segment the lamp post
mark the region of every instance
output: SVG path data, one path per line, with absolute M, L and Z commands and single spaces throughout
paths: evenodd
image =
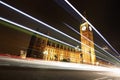
M 80 51 L 80 50 L 79 46 L 76 46 L 75 49 L 76 51 Z
M 96 62 L 97 67 L 99 64 L 99 62 Z
M 48 51 L 45 50 L 43 53 L 44 55 L 44 60 L 47 60 L 48 55 Z

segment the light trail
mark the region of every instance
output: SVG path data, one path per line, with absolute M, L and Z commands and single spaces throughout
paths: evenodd
M 33 17 L 27 14 L 22 11 L 18 10 L 18 9 L 11 6 L 1 1 L 0 2 L 0 3 L 15 11 L 33 20 L 51 29 L 69 38 L 79 43 L 80 44 L 82 44 L 89 48 L 92 48 L 87 45 L 82 43 L 76 39 L 64 33 L 59 30 L 58 30 L 51 26 Z
M 1 1 L 0 2 L 0 3 L 15 11 L 33 20 L 51 29 L 59 33 L 60 33 L 65 36 L 75 41 L 84 45 L 89 48 L 92 48 L 87 45 L 83 43 L 82 43 L 74 38 L 64 33 L 59 30 L 58 30 L 51 26 L 33 17 L 19 10 L 18 9 L 11 6 Z M 51 40 L 52 39 L 53 40 L 54 39 L 56 41 L 58 40 L 49 36 Z M 116 57 L 115 59 L 118 61 L 119 61 Z M 43 34 L 46 36 L 48 35 Z M 61 42 L 61 41 L 57 41 L 59 42 Z M 43 35 L 42 32 L 41 34 Z M 72 44 L 71 46 L 73 47 Z M 99 52 L 98 50 L 97 52 Z M 29 27 L 29 29 L 30 29 L 30 28 Z M 64 41 L 64 43 L 65 43 L 65 42 Z M 70 44 L 69 43 L 69 45 L 70 45 Z M 74 47 L 75 49 L 75 46 Z M 114 56 L 113 55 L 113 57 L 114 57 Z
M 88 20 L 75 8 L 70 2 L 67 1 L 69 0 L 63 0 L 76 12 L 89 24 L 99 35 L 110 47 L 118 54 L 120 55 L 118 52 L 116 52 L 116 51 L 109 43 L 100 33 Z M 120 60 L 112 55 L 110 53 L 109 55 L 113 56 L 116 60 L 120 62 Z
M 115 64 L 115 63 L 108 60 L 100 57 L 99 56 L 95 56 L 98 58 L 110 63 Z
M 77 34 L 81 35 L 83 37 L 87 40 L 94 44 L 96 46 L 100 49 L 102 50 L 111 56 L 117 59 L 116 57 L 115 57 L 111 54 L 110 53 L 103 49 L 98 45 L 96 43 L 93 43 L 93 41 L 92 41 L 83 35 L 79 33 L 78 31 L 71 27 L 71 26 L 68 25 L 68 24 L 64 23 L 68 27 L 77 33 Z M 95 50 L 97 52 L 101 54 L 104 55 L 105 55 L 100 52 L 98 50 Z M 106 56 L 106 55 L 105 56 Z
M 69 38 L 79 43 L 80 45 L 80 43 L 84 45 L 86 45 L 84 46 L 91 48 L 89 46 L 84 44 L 72 37 L 64 33 L 59 30 L 58 30 L 51 26 L 33 17 L 19 10 L 18 9 L 11 6 L 1 1 L 0 2 L 0 3 L 15 11 L 33 20 L 51 29 Z
M 114 74 L 115 75 L 117 74 L 118 75 L 120 76 L 119 73 L 120 75 L 120 69 L 118 68 L 111 68 L 107 67 L 97 66 L 85 64 L 81 64 L 71 63 L 63 62 L 49 61 L 40 60 L 34 59 L 35 60 L 23 59 L 13 58 L 0 56 L 0 60 L 2 60 L 4 64 L 1 65 L 3 65 L 10 66 L 14 64 L 15 66 L 26 67 L 39 68 L 48 69 L 52 69 L 67 70 L 76 70 L 91 71 L 106 71 Z M 113 73 L 117 73 L 115 74 Z
M 15 11 L 33 20 L 51 29 L 69 38 L 79 43 L 81 43 L 79 41 L 72 37 L 64 33 L 59 30 L 58 30 L 51 26 L 33 17 L 19 10 L 18 9 L 11 6 L 1 1 L 0 2 L 0 3 Z
M 101 34 L 89 21 L 76 9 L 68 0 L 63 0 L 76 12 L 89 24 L 98 34 L 110 47 L 119 55 L 120 55 L 111 45 Z
M 4 18 L 0 17 L 0 20 L 5 21 L 9 23 L 24 29 L 32 32 L 46 37 L 61 43 L 69 46 L 74 48 L 76 47 L 69 44 L 54 38 L 44 34 L 36 31 L 27 27 L 24 26 L 16 23 Z M 99 58 L 106 61 L 111 63 L 111 62 L 102 58 L 98 57 Z M 88 52 L 85 53 L 90 54 Z M 81 49 L 81 51 L 82 51 L 82 50 Z M 106 56 L 106 55 L 105 54 L 105 56 Z
M 39 32 L 29 28 L 19 24 L 9 20 L 4 18 L 0 17 L 0 20 L 5 21 L 9 23 L 19 27 L 32 32 L 46 37 L 56 41 L 69 46 L 75 48 L 75 46 L 69 44 L 64 42 L 52 37 Z
M 69 44 L 54 38 L 39 32 L 24 26 L 9 20 L 4 18 L 0 17 L 0 20 L 5 21 L 9 23 L 24 29 L 32 32 L 46 37 L 61 43 L 69 46 L 75 48 L 75 46 Z M 86 53 L 88 53 L 87 51 Z M 81 49 L 81 51 L 82 51 L 82 50 Z M 106 55 L 105 54 L 105 56 L 106 56 Z
M 64 24 L 69 28 L 75 32 L 79 35 L 81 35 L 79 32 L 69 25 L 65 23 L 62 24 Z

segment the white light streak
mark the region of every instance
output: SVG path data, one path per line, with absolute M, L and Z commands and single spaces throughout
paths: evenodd
M 14 25 L 24 29 L 32 32 L 46 37 L 56 41 L 69 46 L 75 48 L 75 46 L 69 44 L 59 40 L 49 36 L 39 32 L 29 28 L 22 25 L 16 23 L 4 18 L 0 17 L 0 20 L 2 20 Z
M 110 68 L 104 67 L 91 65 L 83 64 L 79 64 L 73 63 L 63 62 L 49 61 L 39 60 L 35 59 L 31 60 L 33 59 L 30 60 L 26 58 L 27 59 L 20 59 L 16 58 L 6 57 L 0 56 L 0 60 L 3 60 L 4 62 L 4 60 L 10 63 L 11 65 L 11 63 L 16 65 L 19 66 L 25 65 L 26 66 L 30 67 L 45 68 L 61 69 L 72 70 L 79 70 L 94 71 L 112 71 L 108 69 Z M 16 63 L 20 63 L 21 64 L 16 64 Z M 35 66 L 38 65 L 40 66 Z M 29 66 L 28 64 L 29 62 Z
M 72 47 L 74 48 L 75 46 L 69 44 L 64 42 L 57 39 L 44 34 L 34 30 L 24 26 L 11 21 L 4 18 L 0 17 L 0 20 L 2 20 L 12 24 L 19 27 L 32 32 L 35 33 L 39 34 L 40 35 L 44 36 L 51 39 L 61 43 Z
M 15 8 L 1 1 L 0 2 L 0 3 L 4 5 L 17 12 L 35 21 L 53 30 L 64 35 L 65 36 L 73 40 L 86 46 L 87 47 L 92 48 L 88 46 L 89 45 L 84 44 L 72 37 L 64 33 L 59 30 L 58 30 L 51 26 L 33 17 Z M 66 0 L 65 1 L 78 13 L 79 13 L 79 14 L 83 19 L 85 18 L 78 12 L 80 11 L 78 11 Z M 50 38 L 51 39 L 57 41 L 61 43 L 64 43 L 60 41 L 58 41 L 58 40 L 54 38 L 49 36 Z M 89 23 L 88 24 L 94 29 L 92 25 L 93 24 L 91 24 L 87 21 L 85 21 Z M 48 36 L 46 35 L 41 33 L 40 35 L 44 36 Z M 69 46 L 76 47 L 74 46 L 73 46 L 69 44 Z M 64 42 L 65 43 L 64 44 L 68 45 L 68 44 Z M 38 32 L 35 33 L 40 34 Z M 35 32 L 32 30 L 31 30 L 31 31 Z M 85 19 L 86 20 L 88 19 Z M 30 28 L 29 29 L 30 31 Z M 114 56 L 113 55 L 113 57 L 114 57 Z
M 80 33 L 69 25 L 65 23 L 64 22 L 65 25 L 78 34 L 81 35 Z
M 111 48 L 119 55 L 120 55 L 111 45 L 101 34 L 89 21 L 76 9 L 68 0 L 63 0 L 76 12 L 89 24 L 99 35 Z M 115 58 L 120 62 L 116 57 Z M 111 54 L 110 53 L 110 55 L 111 55 Z M 113 57 L 114 57 L 114 56 L 113 55 Z
M 89 45 L 84 44 L 72 37 L 64 33 L 59 30 L 58 30 L 51 26 L 33 17 L 15 8 L 1 1 L 0 2 L 0 3 L 4 5 L 17 12 L 35 21 L 41 24 L 42 24 L 47 27 L 65 36 L 75 41 L 84 45 L 89 48 L 92 48 L 88 46 Z
M 76 30 L 70 26 L 68 24 L 64 23 L 65 25 L 74 31 L 78 34 L 82 36 L 84 38 L 92 43 L 100 49 L 107 53 L 108 54 L 116 59 L 118 58 L 115 57 L 104 49 L 95 43 L 92 42 L 94 41 L 92 41 L 83 35 L 81 34 Z M 101 54 L 102 53 L 96 50 L 95 51 Z M 104 55 L 104 54 L 103 53 L 103 55 Z M 106 56 L 106 55 L 105 54 L 105 56 Z M 108 62 L 109 62 L 109 61 L 108 60 Z
M 110 63 L 115 64 L 115 63 L 108 60 L 104 58 L 102 58 L 98 56 L 96 56 L 97 58 L 102 59 L 102 60 Z
M 79 41 L 72 37 L 64 33 L 59 30 L 58 30 L 51 26 L 33 17 L 19 10 L 18 9 L 11 6 L 1 1 L 0 2 L 0 3 L 8 7 L 13 10 L 14 10 L 19 13 L 37 22 L 55 31 L 73 40 L 79 43 L 81 43 Z
M 119 75 L 120 77 L 120 68 L 115 68 L 111 69 L 111 71 Z
M 28 58 L 24 59 L 14 58 L 8 57 L 0 56 L 0 60 L 1 60 L 5 63 L 1 65 L 10 64 L 6 66 L 10 66 L 14 64 L 14 65 L 18 66 L 27 67 L 36 68 L 51 69 L 66 70 L 76 70 L 91 71 L 105 71 L 110 72 L 111 75 L 116 76 L 120 76 L 120 72 L 119 74 L 120 70 L 120 68 L 114 68 L 110 67 L 112 68 L 107 67 L 97 66 L 92 65 L 82 64 L 71 63 L 63 62 L 51 61 L 47 61 L 35 59 L 30 59 Z

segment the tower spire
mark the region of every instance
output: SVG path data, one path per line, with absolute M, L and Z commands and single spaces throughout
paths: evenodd
M 84 17 L 87 18 L 86 11 L 84 11 L 83 14 Z M 86 22 L 85 21 L 82 17 L 82 23 Z

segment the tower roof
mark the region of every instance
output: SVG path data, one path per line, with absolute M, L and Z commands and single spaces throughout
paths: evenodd
M 84 10 L 83 15 L 86 19 L 87 17 L 86 10 L 85 12 Z M 85 21 L 82 17 L 82 23 L 86 22 Z

